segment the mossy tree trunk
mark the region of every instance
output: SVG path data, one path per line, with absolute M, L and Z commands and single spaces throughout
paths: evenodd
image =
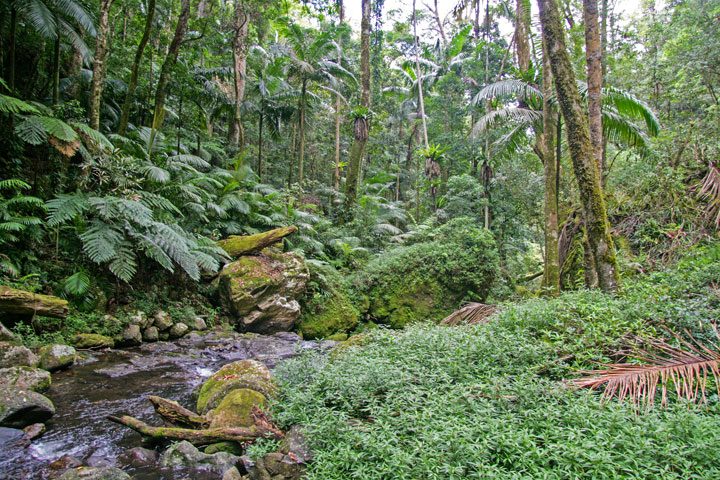
M 248 36 L 249 22 L 249 17 L 244 0 L 235 0 L 234 21 L 235 34 L 232 41 L 234 73 L 234 95 L 235 99 L 232 135 L 231 142 L 233 146 L 244 148 L 244 133 L 241 121 L 241 105 L 244 98 L 246 79 L 247 58 L 246 41 Z
M 557 169 L 555 154 L 555 115 L 550 100 L 552 93 L 552 76 L 544 38 L 543 39 L 543 150 L 543 157 L 545 188 L 545 250 L 544 285 L 550 295 L 559 294 L 560 286 L 560 280 L 558 224 L 558 201 L 556 177 Z
M 156 8 L 156 0 L 149 0 L 148 4 L 144 31 L 137 49 L 131 71 L 130 78 L 128 82 L 128 87 L 123 105 L 118 134 L 125 135 L 127 128 L 133 96 L 137 87 L 140 65 L 145 48 L 150 39 Z
M 98 20 L 97 34 L 93 68 L 93 73 L 90 96 L 90 110 L 89 119 L 90 127 L 99 130 L 100 120 L 100 107 L 106 68 L 105 59 L 107 51 L 107 39 L 109 32 L 109 15 L 113 0 L 100 0 L 100 12 Z
M 341 116 L 340 112 L 341 106 L 341 95 L 339 91 L 336 96 L 335 107 L 335 159 L 334 182 L 334 187 L 335 191 L 339 191 L 340 167 L 340 136 Z M 338 0 L 337 2 L 339 13 L 339 25 L 342 26 L 344 19 L 344 9 L 343 0 Z M 337 48 L 338 58 L 337 63 L 340 65 L 342 61 L 342 36 L 339 36 L 337 41 L 338 49 Z
M 566 45 L 557 5 L 555 0 L 538 0 L 542 30 L 545 37 L 558 99 L 565 120 L 570 152 L 583 208 L 588 239 L 597 269 L 599 286 L 604 291 L 616 291 L 620 285 L 618 266 L 606 210 L 604 195 L 593 151 L 588 124 L 575 80 L 575 76 Z

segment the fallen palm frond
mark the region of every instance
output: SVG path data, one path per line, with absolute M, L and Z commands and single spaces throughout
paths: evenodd
M 461 324 L 474 325 L 488 321 L 490 316 L 497 312 L 499 310 L 498 306 L 479 303 L 475 303 L 471 302 L 462 308 L 454 312 L 445 318 L 440 323 L 441 326 L 456 326 Z
M 701 183 L 697 186 L 699 198 L 707 202 L 704 212 L 708 221 L 714 223 L 716 228 L 720 227 L 720 169 L 711 162 L 709 166 L 708 172 Z
M 661 391 L 661 405 L 666 406 L 669 386 L 671 383 L 678 397 L 694 403 L 699 399 L 702 403 L 706 403 L 706 391 L 710 374 L 714 379 L 716 388 L 720 394 L 720 347 L 711 343 L 712 349 L 700 344 L 696 346 L 688 342 L 681 341 L 682 348 L 673 346 L 663 341 L 656 340 L 649 342 L 654 351 L 640 350 L 637 358 L 645 364 L 618 364 L 608 365 L 607 369 L 583 372 L 594 377 L 577 379 L 571 382 L 574 386 L 594 389 L 606 385 L 602 400 L 609 400 L 616 397 L 620 402 L 627 400 L 639 407 L 644 405 L 647 409 L 654 404 L 658 386 Z

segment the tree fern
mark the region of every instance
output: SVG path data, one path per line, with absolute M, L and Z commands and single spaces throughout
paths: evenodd
M 94 222 L 93 226 L 79 236 L 83 243 L 83 249 L 88 255 L 91 260 L 96 263 L 103 263 L 115 258 L 119 249 L 123 242 L 123 235 L 121 230 L 114 226 L 99 222 Z
M 32 105 L 20 99 L 10 96 L 0 95 L 0 114 L 16 114 L 20 113 L 29 114 L 40 114 L 39 110 Z

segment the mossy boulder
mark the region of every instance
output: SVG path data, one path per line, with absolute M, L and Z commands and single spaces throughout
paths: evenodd
M 337 333 L 326 337 L 326 340 L 340 342 L 346 341 L 348 339 L 348 335 L 344 333 Z
M 211 444 L 204 448 L 203 453 L 208 454 L 214 454 L 220 452 L 224 452 L 229 453 L 233 455 L 240 456 L 244 453 L 242 446 L 236 442 L 227 441 L 225 442 L 220 442 Z
M 43 423 L 54 415 L 55 408 L 51 401 L 46 397 L 40 394 L 26 389 L 22 389 L 6 386 L 0 387 L 0 426 L 12 428 L 21 428 L 37 423 Z
M 267 409 L 267 399 L 263 394 L 257 391 L 246 388 L 242 388 L 230 391 L 216 407 L 207 415 L 211 419 L 210 428 L 251 427 L 255 422 L 251 416 L 252 407 L 257 407 L 261 409 Z
M 224 366 L 204 382 L 198 394 L 196 411 L 202 415 L 217 407 L 231 391 L 239 389 L 249 389 L 260 393 L 266 397 L 274 395 L 276 388 L 272 380 L 272 375 L 266 366 L 256 360 L 240 360 Z
M 171 327 L 169 331 L 170 338 L 177 339 L 183 336 L 189 331 L 189 327 L 184 323 L 178 322 Z
M 76 469 L 72 469 L 65 472 L 59 477 L 59 480 L 131 480 L 131 476 L 122 470 L 114 467 L 79 467 Z
M 0 343 L 0 368 L 6 368 L 16 366 L 22 366 L 37 367 L 40 359 L 27 348 L 21 345 L 16 345 L 8 343 Z
M 114 347 L 115 343 L 114 339 L 110 337 L 98 334 L 77 334 L 74 338 L 72 342 L 77 349 L 95 349 L 110 348 Z
M 221 300 L 226 310 L 239 321 L 239 328 L 244 331 L 268 334 L 291 330 L 300 316 L 300 307 L 297 299 L 304 293 L 309 277 L 309 272 L 304 260 L 294 253 L 275 253 L 270 252 L 252 256 L 243 257 L 225 266 L 217 279 Z
M 59 344 L 47 345 L 40 348 L 37 352 L 40 367 L 51 372 L 63 369 L 68 367 L 75 363 L 76 359 L 76 349 L 70 346 Z
M 117 341 L 118 345 L 126 347 L 130 347 L 137 346 L 141 345 L 142 341 L 142 336 L 140 328 L 140 325 L 134 324 L 127 324 L 120 333 Z
M 157 312 L 154 316 L 154 320 L 153 325 L 161 332 L 170 329 L 173 323 L 171 316 L 166 312 L 161 310 Z
M 324 338 L 334 334 L 347 332 L 352 330 L 357 326 L 359 319 L 359 313 L 346 296 L 348 288 L 343 277 L 331 266 L 317 266 L 313 265 L 310 269 L 310 286 L 302 300 L 302 315 L 297 329 L 305 339 Z
M 163 454 L 160 459 L 159 464 L 161 467 L 200 468 L 211 471 L 218 479 L 226 471 L 233 467 L 239 461 L 238 457 L 226 452 L 220 452 L 212 454 L 207 454 L 200 452 L 197 448 L 187 441 L 181 441 L 170 446 Z
M 142 340 L 146 342 L 157 342 L 159 339 L 159 333 L 157 327 L 152 326 L 143 330 L 142 335 Z
M 29 390 L 41 393 L 47 391 L 51 385 L 51 376 L 49 372 L 43 369 L 23 366 L 13 367 L 0 369 L 0 387 L 11 387 L 23 390 Z
M 270 231 L 248 236 L 230 236 L 229 238 L 218 241 L 218 245 L 226 251 L 231 258 L 235 258 L 260 252 L 266 248 L 278 243 L 285 237 L 297 231 L 297 227 L 293 226 L 289 226 L 272 230 Z

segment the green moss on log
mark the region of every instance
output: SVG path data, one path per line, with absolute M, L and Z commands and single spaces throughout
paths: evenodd
M 12 316 L 31 317 L 35 315 L 57 318 L 66 318 L 69 313 L 69 307 L 67 301 L 55 296 L 39 294 L 0 285 L 0 314 Z
M 218 245 L 226 251 L 231 258 L 236 258 L 258 252 L 281 241 L 285 237 L 297 231 L 297 227 L 293 226 L 289 226 L 254 235 L 246 236 L 230 236 L 229 238 L 218 241 Z

